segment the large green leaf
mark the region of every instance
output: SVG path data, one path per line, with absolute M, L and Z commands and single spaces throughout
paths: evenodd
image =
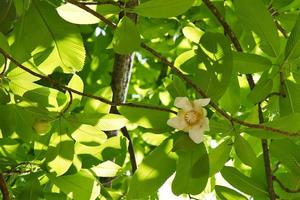
M 247 198 L 240 193 L 234 190 L 223 186 L 217 185 L 216 184 L 215 189 L 216 193 L 218 197 L 222 200 L 247 200 Z
M 290 61 L 299 57 L 300 57 L 300 15 L 299 13 L 297 20 L 291 33 L 288 39 L 285 50 L 285 59 L 286 61 Z
M 196 144 L 189 138 L 187 134 L 183 134 L 183 135 L 179 137 L 175 143 L 174 147 L 178 156 L 178 160 L 175 178 L 172 183 L 172 189 L 173 193 L 177 195 L 184 194 L 191 194 L 195 195 L 201 193 L 205 188 L 208 180 L 209 170 L 209 162 L 208 157 L 204 143 Z M 178 142 L 181 143 L 179 148 L 176 148 Z
M 166 112 L 155 110 L 153 110 L 149 111 L 149 109 L 141 108 L 136 108 L 130 107 L 123 106 L 119 107 L 119 112 L 130 121 L 130 122 L 146 128 L 152 128 L 158 130 L 162 132 L 171 130 L 171 128 L 166 123 L 169 118 L 170 114 Z
M 181 14 L 187 11 L 193 4 L 195 0 L 184 0 L 186 1 L 178 0 L 151 0 L 137 6 L 132 10 L 135 12 L 139 15 L 147 17 L 158 18 L 167 18 L 176 16 Z
M 231 148 L 232 150 L 233 143 L 231 139 L 227 139 L 217 147 L 210 152 L 209 153 L 209 162 L 210 170 L 209 175 L 211 176 L 218 172 L 223 168 L 225 164 L 228 160 L 230 156 Z
M 15 31 L 16 37 L 15 43 L 13 45 L 13 53 L 21 61 L 27 60 L 29 56 L 24 54 L 30 54 L 34 55 L 34 59 L 39 68 L 43 73 L 48 74 L 52 73 L 59 65 L 64 71 L 69 73 L 82 70 L 85 58 L 85 50 L 79 30 L 76 26 L 66 22 L 59 17 L 54 7 L 43 1 L 34 0 L 31 5 L 28 11 L 24 14 Z M 31 31 L 33 30 L 39 30 L 37 31 Z
M 234 145 L 235 151 L 240 160 L 247 165 L 251 167 L 253 167 L 256 165 L 257 159 L 256 155 L 248 141 L 241 136 L 240 135 L 236 135 Z
M 240 172 L 236 169 L 232 167 L 224 167 L 221 171 L 221 173 L 225 180 L 231 184 L 233 186 L 239 190 L 254 197 L 258 197 L 263 198 L 261 197 L 267 198 L 268 196 L 268 194 L 267 189 L 260 185 L 250 178 L 246 176 Z
M 74 156 L 74 143 L 73 139 L 68 136 L 65 132 L 65 127 L 60 124 L 63 123 L 59 120 L 56 126 L 56 132 L 52 134 L 47 153 L 47 158 L 45 162 L 46 162 L 47 166 L 48 166 L 55 172 L 57 176 L 60 176 L 67 172 L 71 165 L 72 165 Z
M 280 45 L 279 36 L 275 25 L 273 21 L 270 12 L 269 14 L 266 7 L 261 0 L 239 0 L 234 2 L 234 6 L 235 4 L 237 14 L 245 25 L 248 25 L 250 29 L 257 33 L 261 40 L 261 44 L 264 48 L 263 49 L 272 56 L 278 56 L 280 52 Z
M 300 100 L 300 85 L 297 83 L 293 81 L 289 80 L 285 80 L 285 87 L 286 97 L 284 97 L 280 96 L 279 99 L 280 112 L 281 116 L 285 116 L 289 115 L 293 113 L 300 113 L 300 104 L 298 103 Z
M 299 113 L 295 113 L 293 114 L 276 119 L 273 121 L 264 124 L 267 126 L 275 128 L 286 131 L 293 132 L 297 132 L 300 130 L 300 126 L 299 122 L 300 118 L 300 114 Z M 245 130 L 245 133 L 261 138 L 281 138 L 285 137 L 284 135 L 272 132 L 272 131 L 261 130 L 252 128 L 250 128 Z
M 72 23 L 77 24 L 95 24 L 99 22 L 100 20 L 100 19 L 91 14 L 77 6 L 70 3 L 67 3 L 57 8 L 56 9 L 59 15 L 65 20 Z M 88 5 L 89 8 L 93 10 L 96 10 L 97 5 Z
M 239 52 L 235 52 L 233 55 L 233 64 L 237 71 L 241 73 L 248 74 L 265 71 L 266 70 L 271 68 L 272 64 L 272 62 L 268 59 L 264 57 L 254 54 L 245 53 Z
M 295 144 L 292 140 L 286 139 L 282 140 L 273 140 L 270 146 L 270 151 L 272 156 L 276 157 L 280 162 L 288 168 L 290 169 L 293 174 L 298 174 L 299 177 L 300 175 L 300 154 L 299 156 L 300 149 L 300 145 Z
M 256 104 L 262 101 L 271 93 L 273 86 L 273 80 L 271 79 L 266 79 L 268 80 L 263 80 L 258 82 L 250 93 L 249 92 L 248 98 L 250 99 L 252 103 Z
M 212 33 L 206 32 L 200 39 L 201 48 L 197 50 L 197 55 L 196 55 L 182 64 L 180 67 L 183 70 L 191 73 L 191 79 L 197 83 L 206 93 L 212 99 L 216 101 L 220 99 L 225 92 L 231 80 L 232 74 L 232 54 L 230 44 L 228 40 L 224 35 L 217 33 Z
M 153 194 L 155 194 L 165 181 L 175 172 L 176 166 L 176 153 L 172 152 L 173 144 L 173 139 L 167 139 L 147 156 L 138 167 L 138 169 L 133 176 L 130 183 L 129 187 L 129 191 L 127 197 L 129 199 L 138 199 L 145 198 Z
M 100 184 L 95 178 L 92 174 L 92 173 L 87 170 L 82 170 L 76 174 L 72 175 L 68 175 L 57 177 L 56 177 L 52 174 L 48 174 L 48 176 L 51 182 L 57 186 L 60 190 L 66 194 L 71 198 L 75 200 L 93 200 L 97 198 L 100 194 Z
M 137 27 L 133 21 L 129 18 L 127 17 L 123 17 L 119 22 L 116 29 L 114 33 L 113 42 L 114 51 L 120 54 L 129 54 L 136 50 L 140 47 L 141 40 L 140 38 L 140 34 Z

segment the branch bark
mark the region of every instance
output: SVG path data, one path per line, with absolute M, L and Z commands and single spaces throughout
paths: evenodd
M 10 198 L 8 188 L 5 180 L 1 172 L 0 174 L 0 189 L 2 194 L 3 200 L 10 200 Z
M 116 53 L 114 63 L 112 75 L 112 80 L 111 85 L 113 93 L 113 97 L 112 102 L 117 104 L 120 103 L 125 103 L 126 101 L 127 94 L 130 81 L 132 68 L 133 64 L 134 54 L 132 53 L 128 55 L 121 55 Z M 122 134 L 128 139 L 129 143 L 128 150 L 130 157 L 131 164 L 133 174 L 137 168 L 136 158 L 135 157 L 134 146 L 131 139 L 130 135 L 126 127 L 123 127 L 121 130 Z M 130 8 L 137 6 L 140 2 L 137 0 L 129 0 L 128 2 L 124 3 L 125 7 Z M 126 16 L 136 23 L 137 23 L 137 15 L 132 13 L 125 13 Z M 112 137 L 117 135 L 118 131 L 112 131 L 107 133 L 108 137 Z M 116 106 L 112 106 L 110 112 L 117 114 L 119 113 Z M 119 16 L 120 20 L 124 15 L 122 11 Z

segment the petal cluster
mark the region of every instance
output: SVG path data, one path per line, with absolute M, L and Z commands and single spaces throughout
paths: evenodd
M 180 109 L 176 117 L 169 119 L 167 122 L 168 125 L 182 131 L 187 132 L 189 133 L 189 137 L 196 143 L 201 143 L 204 139 L 204 133 L 205 131 L 209 131 L 209 120 L 207 117 L 207 112 L 205 108 L 202 107 L 205 106 L 209 104 L 210 100 L 209 98 L 202 99 L 198 99 L 193 101 L 188 101 L 190 100 L 186 97 L 177 97 L 175 100 L 174 105 Z

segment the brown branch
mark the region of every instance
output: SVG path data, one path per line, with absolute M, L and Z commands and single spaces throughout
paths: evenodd
M 275 176 L 273 176 L 273 180 L 276 181 L 283 190 L 288 193 L 300 193 L 300 188 L 296 189 L 291 189 L 287 187 Z
M 130 161 L 132 168 L 132 173 L 134 174 L 137 169 L 137 165 L 135 153 L 133 143 L 130 136 L 128 131 L 126 127 L 122 127 L 124 128 L 121 128 L 121 131 L 124 136 L 128 139 L 129 143 L 128 150 L 130 157 Z
M 218 10 L 213 4 L 213 3 L 208 0 L 203 0 L 203 1 L 215 16 L 221 24 L 223 26 L 224 30 L 229 36 L 231 40 L 237 51 L 243 52 L 243 50 L 235 34 L 227 22 L 226 22 L 224 18 Z M 266 179 L 268 187 L 268 191 L 270 200 L 276 200 L 276 195 L 274 191 L 273 183 L 272 178 L 272 174 L 269 155 L 268 142 L 266 139 L 262 139 L 261 142 L 262 147 L 263 151 L 264 164 L 265 166 Z M 255 87 L 255 83 L 251 74 L 247 74 L 246 76 L 249 86 L 251 90 Z M 261 105 L 259 102 L 258 107 L 259 123 L 262 124 L 264 123 L 264 119 Z
M 0 189 L 2 194 L 3 200 L 10 200 L 10 198 L 8 188 L 5 180 L 2 173 L 0 173 Z
M 56 86 L 61 89 L 67 91 L 69 91 L 76 94 L 94 99 L 112 106 L 122 106 L 138 108 L 143 108 L 152 110 L 156 110 L 166 112 L 177 114 L 177 112 L 170 109 L 158 106 L 151 105 L 147 105 L 132 103 L 114 103 L 109 100 L 102 97 L 96 96 L 92 94 L 78 91 L 63 84 L 47 76 L 42 75 L 26 67 L 20 63 L 9 54 L 1 48 L 0 49 L 0 53 L 7 57 L 7 58 L 17 66 L 30 74 L 48 82 L 54 86 Z

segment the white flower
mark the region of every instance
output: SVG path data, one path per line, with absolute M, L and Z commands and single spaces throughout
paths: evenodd
M 202 107 L 205 106 L 209 104 L 210 100 L 209 98 L 202 99 L 198 99 L 193 101 L 189 101 L 187 97 L 177 97 L 175 100 L 174 105 L 179 108 L 181 108 L 178 113 L 176 117 L 169 119 L 167 122 L 168 125 L 182 131 L 187 132 L 189 133 L 189 137 L 197 144 L 201 143 L 204 139 L 204 133 L 205 131 L 209 131 L 209 119 L 205 116 L 207 116 L 207 112 L 205 108 Z

